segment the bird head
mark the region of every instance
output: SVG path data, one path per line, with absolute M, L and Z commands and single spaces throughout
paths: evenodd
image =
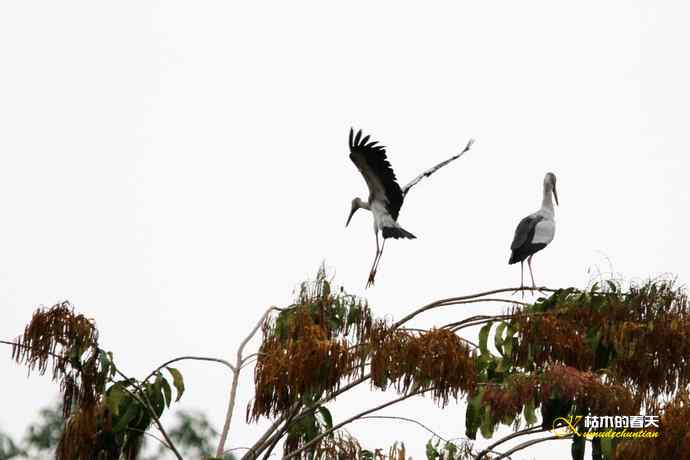
M 550 172 L 549 172 L 545 175 L 544 180 L 544 187 L 550 189 L 553 194 L 556 204 L 559 205 L 559 204 L 556 185 L 556 177 L 554 173 Z

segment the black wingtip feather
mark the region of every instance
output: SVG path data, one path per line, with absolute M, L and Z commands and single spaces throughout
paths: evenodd
M 383 227 L 382 232 L 383 238 L 392 238 L 397 239 L 402 238 L 413 239 L 417 239 L 414 235 L 400 227 Z

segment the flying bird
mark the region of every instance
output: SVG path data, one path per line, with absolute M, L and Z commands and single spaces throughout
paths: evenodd
M 543 195 L 541 208 L 536 212 L 522 219 L 517 226 L 511 246 L 511 253 L 509 264 L 521 263 L 521 290 L 524 286 L 523 277 L 524 260 L 527 259 L 532 283 L 532 290 L 536 289 L 531 263 L 533 255 L 544 248 L 553 240 L 555 233 L 555 215 L 552 194 L 558 206 L 558 197 L 556 187 L 556 175 L 549 171 L 545 176 L 543 182 Z
M 385 244 L 386 239 L 390 238 L 399 239 L 412 239 L 416 238 L 413 234 L 402 228 L 397 221 L 404 198 L 411 188 L 424 178 L 429 176 L 445 165 L 458 158 L 470 149 L 474 141 L 470 140 L 461 152 L 425 171 L 401 188 L 397 181 L 396 176 L 387 158 L 385 147 L 374 141 L 370 142 L 370 136 L 363 137 L 361 129 L 355 134 L 352 128 L 349 135 L 350 158 L 363 176 L 369 190 L 369 198 L 365 201 L 357 197 L 352 200 L 351 209 L 346 224 L 346 228 L 355 212 L 359 209 L 365 209 L 372 212 L 374 219 L 374 229 L 376 240 L 376 252 L 366 287 L 373 285 L 376 273 Z M 379 231 L 383 238 L 383 244 L 379 245 Z

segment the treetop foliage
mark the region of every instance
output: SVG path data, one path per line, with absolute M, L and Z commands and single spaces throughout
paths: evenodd
M 449 460 L 501 458 L 532 444 L 524 443 L 507 451 L 499 445 L 513 438 L 563 426 L 563 418 L 591 415 L 625 415 L 652 414 L 660 416 L 659 437 L 648 439 L 602 438 L 592 441 L 593 459 L 662 459 L 672 454 L 690 457 L 690 394 L 690 308 L 686 291 L 672 280 L 660 279 L 626 287 L 609 281 L 583 289 L 543 289 L 545 295 L 530 303 L 495 296 L 511 292 L 510 288 L 436 301 L 422 307 L 395 322 L 375 317 L 367 301 L 333 286 L 322 267 L 314 281 L 302 283 L 293 304 L 283 308 L 271 307 L 241 346 L 235 366 L 218 358 L 180 357 L 162 365 L 140 380 L 128 377 L 116 366 L 112 354 L 99 348 L 96 323 L 75 312 L 68 302 L 37 310 L 22 335 L 14 342 L 12 357 L 40 375 L 50 370 L 62 390 L 65 424 L 57 451 L 57 460 L 75 459 L 132 460 L 139 457 L 143 435 L 155 425 L 164 437 L 160 442 L 182 459 L 174 443 L 186 438 L 183 433 L 166 433 L 158 418 L 185 390 L 182 374 L 168 364 L 185 358 L 221 362 L 233 372 L 233 388 L 228 413 L 231 418 L 238 374 L 247 361 L 240 351 L 258 329 L 262 334 L 254 371 L 255 396 L 247 408 L 247 421 L 254 422 L 264 416 L 275 420 L 271 428 L 244 455 L 245 460 L 268 456 L 282 437 L 285 458 L 326 459 L 405 459 L 405 444 L 396 444 L 388 450 L 363 448 L 343 426 L 414 395 L 429 395 L 441 409 L 454 401 L 466 403 L 465 439 L 450 442 L 435 434 L 427 445 L 427 458 Z M 398 398 L 336 423 L 327 405 L 339 395 L 367 381 L 374 390 L 394 391 Z M 424 329 L 408 327 L 409 320 L 435 309 L 453 307 L 462 312 L 462 304 L 479 302 L 510 305 L 499 315 L 463 315 L 453 322 Z M 472 445 L 478 433 L 490 439 L 500 425 L 510 426 L 515 432 L 479 452 Z M 571 434 L 573 459 L 583 459 L 585 439 Z M 462 335 L 472 327 L 479 327 L 477 341 L 471 341 Z M 229 422 L 227 418 L 216 455 L 222 453 Z M 210 446 L 204 446 L 203 455 L 210 455 Z M 597 430 L 580 427 L 585 433 Z

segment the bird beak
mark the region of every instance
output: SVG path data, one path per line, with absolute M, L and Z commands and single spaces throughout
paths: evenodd
M 556 188 L 555 183 L 553 189 L 553 194 L 557 205 L 559 205 L 559 202 Z
M 352 217 L 357 209 L 357 208 L 353 206 L 349 215 L 345 226 L 347 227 L 349 224 Z

